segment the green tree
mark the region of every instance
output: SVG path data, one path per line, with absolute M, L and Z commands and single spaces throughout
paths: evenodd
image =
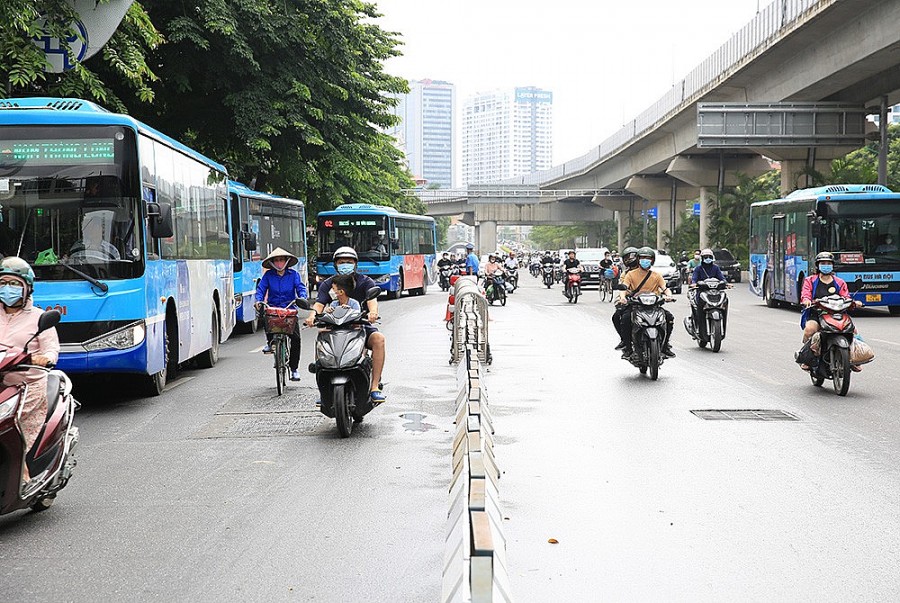
M 625 246 L 633 246 L 640 247 L 646 245 L 654 248 L 656 243 L 657 220 L 650 216 L 645 217 L 647 221 L 646 238 L 644 234 L 644 218 L 637 209 L 634 214 L 634 219 L 625 230 L 624 236 Z
M 663 235 L 666 242 L 666 247 L 674 257 L 685 251 L 689 253 L 699 247 L 699 216 L 695 216 L 692 211 L 684 211 L 680 224 L 675 228 L 674 232 L 664 231 Z
M 757 178 L 751 178 L 738 174 L 738 185 L 725 192 L 720 198 L 712 200 L 714 205 L 710 213 L 710 222 L 708 237 L 712 247 L 729 249 L 736 258 L 746 264 L 749 257 L 748 247 L 749 243 L 749 223 L 750 205 L 756 201 L 780 198 L 780 172 L 772 170 Z
M 820 186 L 834 184 L 873 184 L 878 182 L 878 167 L 879 141 L 869 142 L 865 147 L 853 151 L 844 156 L 832 160 L 828 174 L 809 168 L 805 169 L 800 173 L 809 177 L 810 186 Z M 887 180 L 886 185 L 894 191 L 900 190 L 900 125 L 890 124 L 888 130 L 888 147 Z
M 169 42 L 156 48 L 151 58 L 161 78 L 154 87 L 158 96 L 152 106 L 136 107 L 135 116 L 226 164 L 234 177 L 247 181 L 257 176 L 257 187 L 305 199 L 310 216 L 345 202 L 363 202 L 393 205 L 402 211 L 425 213 L 420 199 L 400 194 L 400 189 L 414 187 L 398 150 L 383 130 L 396 122 L 390 108 L 397 102 L 392 95 L 408 91 L 407 81 L 384 73 L 383 61 L 399 53 L 397 35 L 383 30 L 374 21 L 379 16 L 373 4 L 355 0 L 145 0 L 147 11 Z
M 66 0 L 4 0 L 0 5 L 0 60 L 0 97 L 16 97 L 40 95 L 76 97 L 96 101 L 111 109 L 124 112 L 127 105 L 135 100 L 150 102 L 154 96 L 151 84 L 157 79 L 147 60 L 147 53 L 159 46 L 163 40 L 140 2 L 132 4 L 117 30 L 99 54 L 82 63 L 76 61 L 70 51 L 70 61 L 76 66 L 71 70 L 60 74 L 45 72 L 47 64 L 44 54 L 33 42 L 33 38 L 45 34 L 62 40 L 67 49 L 65 39 L 71 35 L 70 24 L 77 18 L 74 9 Z M 50 16 L 43 24 L 42 14 Z M 98 0 L 103 4 L 109 0 Z

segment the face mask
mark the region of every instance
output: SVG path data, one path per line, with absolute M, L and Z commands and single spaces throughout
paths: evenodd
M 640 266 L 644 269 L 649 269 L 652 263 L 650 259 L 640 259 L 639 264 L 640 262 Z
M 273 260 L 273 266 L 276 270 L 277 271 L 282 271 L 285 269 L 287 262 L 286 260 Z
M 694 259 L 698 260 L 700 259 L 700 255 L 699 254 L 695 254 L 694 257 Z
M 349 274 L 353 273 L 355 266 L 353 263 L 343 263 L 337 265 L 336 269 L 339 274 Z
M 707 257 L 702 259 L 703 263 L 708 264 L 709 264 L 713 263 L 714 259 L 712 258 Z
M 17 286 L 7 284 L 7 285 L 0 286 L 0 302 L 7 306 L 12 306 L 19 302 L 23 298 L 24 288 Z
M 833 265 L 829 264 L 820 264 L 819 268 L 819 272 L 823 274 L 831 274 L 833 271 Z M 0 294 L 2 294 L 2 288 L 0 288 Z
M 338 299 L 338 295 L 336 291 L 334 289 L 330 289 L 329 292 L 330 297 L 333 301 Z

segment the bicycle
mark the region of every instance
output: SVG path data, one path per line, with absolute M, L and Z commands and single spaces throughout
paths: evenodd
M 289 360 L 289 335 L 295 333 L 298 319 L 298 310 L 295 306 L 296 302 L 292 302 L 285 308 L 272 307 L 266 304 L 261 304 L 265 320 L 265 331 L 267 335 L 272 335 L 270 346 L 273 350 L 276 381 L 277 395 L 282 395 L 287 381 L 287 375 Z
M 607 269 L 600 275 L 599 291 L 601 302 L 612 301 L 614 297 L 613 284 L 613 277 L 611 269 Z

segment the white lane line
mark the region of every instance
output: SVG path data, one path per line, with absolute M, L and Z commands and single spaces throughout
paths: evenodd
M 800 320 L 794 321 L 783 320 L 782 322 L 788 324 L 794 325 L 798 325 Z
M 900 346 L 900 343 L 885 340 L 881 339 L 871 338 L 867 338 L 873 341 L 890 345 L 895 346 Z
M 264 344 L 255 349 L 249 351 L 248 354 L 255 354 L 261 352 L 262 350 L 265 346 L 265 344 Z
M 169 391 L 194 379 L 195 377 L 192 376 L 188 377 L 182 377 L 170 382 L 165 386 L 163 391 Z

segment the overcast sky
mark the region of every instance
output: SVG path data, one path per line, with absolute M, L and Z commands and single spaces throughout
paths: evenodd
M 584 154 L 652 104 L 756 15 L 757 7 L 764 8 L 771 0 L 374 0 L 383 16 L 379 20 L 383 29 L 401 33 L 403 56 L 387 61 L 388 72 L 405 78 L 447 80 L 457 85 L 457 115 L 465 96 L 495 88 L 533 85 L 554 91 L 554 165 Z

